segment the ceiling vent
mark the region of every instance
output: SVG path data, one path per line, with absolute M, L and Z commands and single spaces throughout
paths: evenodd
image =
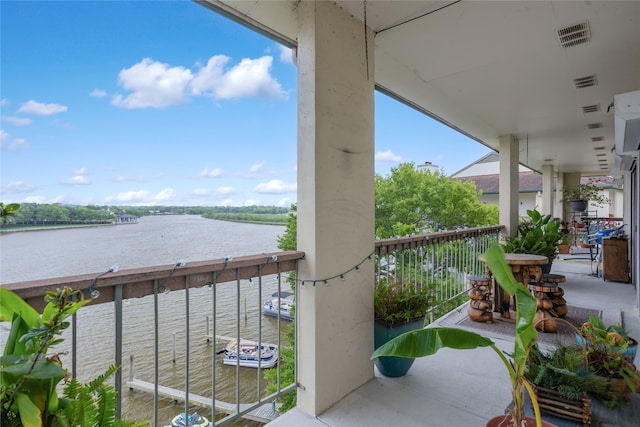
M 599 151 L 604 150 L 607 148 L 604 146 L 597 146 L 599 147 L 594 147 L 594 150 Z
M 584 106 L 582 107 L 583 113 L 591 113 L 600 111 L 600 105 L 598 104 L 593 104 L 595 105 Z
M 557 35 L 560 43 L 563 48 L 565 48 L 577 45 L 591 41 L 591 37 L 588 20 L 586 22 L 570 26 L 563 28 L 557 30 Z
M 596 75 L 595 74 L 593 75 L 574 79 L 574 84 L 577 90 L 578 89 L 594 86 L 598 84 Z
M 597 137 L 593 137 L 590 139 L 594 142 L 599 142 L 604 140 L 604 137 L 603 136 L 599 136 Z
M 600 122 L 601 123 L 591 123 L 587 125 L 588 129 L 596 129 L 604 127 L 602 126 L 604 125 Z

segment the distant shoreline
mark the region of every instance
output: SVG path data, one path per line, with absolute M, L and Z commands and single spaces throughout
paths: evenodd
M 98 227 L 104 226 L 125 225 L 130 225 L 127 224 L 103 223 L 105 224 L 67 224 L 45 225 L 23 226 L 18 226 L 0 227 L 0 234 L 19 232 L 44 231 L 48 230 L 61 229 L 77 228 Z

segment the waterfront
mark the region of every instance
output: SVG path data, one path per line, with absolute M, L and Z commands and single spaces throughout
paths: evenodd
M 277 237 L 284 233 L 285 227 L 215 221 L 193 216 L 142 217 L 139 224 L 7 234 L 0 236 L 2 283 L 104 271 L 112 265 L 117 265 L 122 269 L 146 266 L 172 264 L 180 260 L 187 262 L 277 251 Z M 236 402 L 235 368 L 222 365 L 222 355 L 214 355 L 215 349 L 205 338 L 207 317 L 213 318 L 214 289 L 206 286 L 189 291 L 189 313 L 186 312 L 185 291 L 177 291 L 159 295 L 159 385 L 184 389 L 187 355 L 189 366 L 189 392 L 211 397 L 212 383 L 212 360 L 216 361 L 216 399 L 231 402 Z M 265 278 L 260 296 L 258 280 L 242 281 L 238 299 L 235 282 L 217 285 L 215 294 L 217 327 L 217 335 L 236 335 L 236 315 L 239 310 L 241 337 L 256 340 L 260 322 L 264 341 L 278 342 L 277 321 L 261 315 L 261 303 L 277 289 L 276 277 Z M 78 378 L 82 381 L 90 380 L 112 363 L 115 352 L 113 303 L 84 307 L 78 314 Z M 153 383 L 154 345 L 153 296 L 125 301 L 123 308 L 123 381 L 129 378 L 129 355 L 135 356 L 135 377 Z M 135 420 L 148 420 L 153 418 L 153 402 L 151 396 L 123 389 L 123 417 Z M 256 401 L 257 369 L 241 368 L 240 402 Z M 184 411 L 184 405 L 162 400 L 159 404 L 160 420 L 167 422 L 176 414 Z M 64 344 L 53 351 L 67 351 L 71 341 L 68 336 Z M 189 344 L 186 339 L 185 319 L 188 315 L 190 321 Z M 69 356 L 63 356 L 64 367 L 71 368 Z M 252 425 L 256 423 L 244 421 L 236 425 Z M 201 409 L 200 413 L 207 414 L 211 411 Z M 287 330 L 285 324 L 280 336 Z

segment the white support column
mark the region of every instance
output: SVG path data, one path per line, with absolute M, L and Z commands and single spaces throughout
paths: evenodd
M 564 208 L 563 199 L 564 198 L 562 190 L 564 186 L 564 173 L 558 173 L 556 179 L 556 188 L 554 202 L 554 208 L 555 216 L 566 220 L 566 209 Z
M 553 165 L 548 164 L 543 166 L 542 184 L 543 188 L 542 201 L 542 207 L 541 212 L 545 215 L 554 215 L 554 202 L 555 198 L 554 189 L 554 172 Z
M 299 265 L 297 302 L 298 324 L 297 346 L 298 356 L 298 408 L 313 416 L 318 415 L 373 377 L 374 369 L 370 356 L 373 351 L 373 294 L 375 285 L 373 263 L 367 260 L 374 250 L 374 43 L 372 31 L 368 30 L 366 44 L 363 24 L 332 2 L 303 2 L 298 3 L 299 28 L 298 47 L 298 249 L 305 252 L 305 258 Z M 322 279 L 336 277 L 325 284 Z
M 519 144 L 517 138 L 512 135 L 501 136 L 499 143 L 500 147 L 499 159 L 500 163 L 499 182 L 499 214 L 500 224 L 504 225 L 506 228 L 503 234 L 507 236 L 516 236 L 518 227 L 519 197 Z

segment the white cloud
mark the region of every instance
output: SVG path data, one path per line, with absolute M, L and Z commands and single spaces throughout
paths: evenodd
M 286 47 L 282 45 L 278 45 L 278 46 L 280 53 L 279 58 L 281 62 L 288 63 L 293 63 L 293 50 L 290 48 Z
M 47 116 L 59 113 L 65 112 L 69 109 L 67 107 L 59 104 L 44 104 L 33 100 L 29 100 L 21 105 L 22 106 L 18 109 L 18 113 L 23 113 L 39 115 L 43 116 Z
M 210 58 L 206 66 L 197 71 L 191 85 L 192 93 L 196 95 L 210 95 L 217 99 L 233 99 L 253 97 L 259 97 L 271 99 L 281 99 L 286 98 L 286 94 L 275 78 L 269 73 L 273 60 L 272 56 L 265 56 L 255 59 L 243 58 L 241 62 L 225 72 L 223 67 L 230 61 L 229 57 L 222 55 L 217 55 Z
M 15 126 L 24 126 L 28 125 L 32 123 L 32 120 L 28 118 L 25 118 L 13 116 L 4 116 L 1 120 Z
M 131 191 L 120 193 L 114 196 L 109 196 L 105 197 L 105 202 L 111 203 L 134 204 L 154 204 L 158 202 L 162 203 L 175 198 L 176 194 L 174 190 L 170 188 L 165 188 L 158 193 L 154 194 L 147 190 Z
M 82 175 L 76 175 L 72 177 L 64 180 L 61 180 L 60 183 L 64 185 L 89 185 L 92 183 L 91 182 L 86 176 Z
M 25 140 L 27 139 L 19 138 L 12 139 L 8 133 L 2 129 L 0 129 L 0 149 L 4 151 L 15 151 L 29 148 L 30 144 Z
M 291 199 L 287 197 L 280 199 L 276 204 L 276 206 L 281 207 L 290 207 L 292 203 Z
M 4 107 L 5 106 L 9 105 L 9 101 L 5 98 L 1 98 L 3 99 L 0 99 L 0 106 Z
M 225 72 L 224 66 L 230 61 L 229 57 L 222 55 L 211 56 L 205 66 L 193 71 L 182 66 L 173 66 L 146 58 L 129 68 L 122 69 L 118 76 L 118 83 L 128 94 L 117 93 L 112 99 L 111 103 L 116 106 L 129 109 L 146 108 L 161 108 L 186 102 L 188 94 L 211 96 L 216 99 L 225 100 L 252 97 L 260 97 L 270 99 L 286 99 L 288 95 L 270 72 L 273 60 L 272 56 L 265 56 L 255 59 L 245 58 Z M 107 94 L 102 90 L 94 89 L 89 96 L 103 96 Z
M 191 71 L 183 67 L 171 67 L 167 64 L 155 61 L 150 58 L 145 58 L 139 63 L 127 69 L 121 70 L 118 76 L 118 84 L 125 89 L 132 92 L 128 95 L 116 94 L 112 100 L 112 104 L 116 106 L 129 109 L 146 108 L 160 108 L 183 103 L 186 99 L 185 94 L 185 88 L 192 79 Z
M 84 167 L 77 169 L 71 172 L 75 175 L 86 175 L 88 172 L 88 170 Z
M 269 194 L 279 194 L 295 192 L 297 188 L 295 184 L 286 184 L 280 180 L 276 179 L 270 181 L 266 183 L 261 183 L 257 185 L 253 190 L 258 193 Z
M 378 161 L 394 163 L 398 163 L 402 161 L 402 157 L 400 156 L 395 155 L 391 150 L 386 150 L 388 151 L 379 152 L 375 154 L 375 160 Z
M 106 91 L 99 89 L 95 88 L 97 89 L 93 89 L 89 94 L 90 97 L 102 98 L 107 96 L 107 95 Z
M 223 174 L 223 170 L 219 168 L 212 169 L 206 168 L 204 168 L 198 175 L 198 177 L 217 178 L 222 176 Z
M 23 203 L 35 203 L 40 204 L 47 203 L 47 201 L 45 197 L 43 196 L 30 196 L 23 199 Z
M 4 186 L 0 187 L 0 193 L 5 194 L 15 194 L 26 193 L 34 191 L 35 187 L 22 181 L 11 181 Z
M 144 182 L 144 179 L 140 177 L 126 177 L 121 175 L 111 179 L 111 181 L 119 183 L 126 182 Z
M 259 172 L 263 167 L 265 163 L 266 162 L 262 161 L 253 165 L 250 167 L 249 172 L 252 176 L 253 175 Z

